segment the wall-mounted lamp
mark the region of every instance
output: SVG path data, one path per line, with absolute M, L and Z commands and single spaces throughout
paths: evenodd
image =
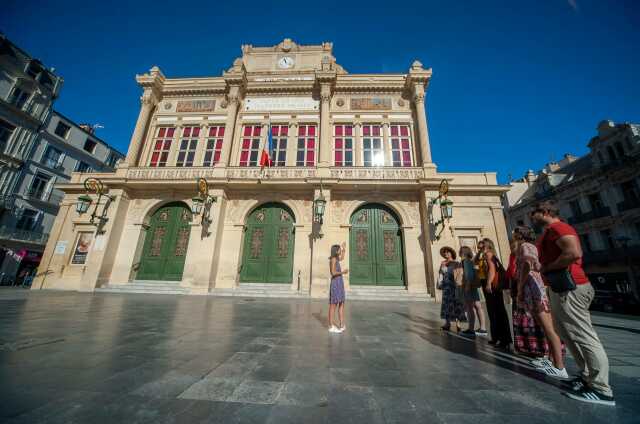
M 323 218 L 325 210 L 326 204 L 327 203 L 322 191 L 323 186 L 322 185 L 322 178 L 320 181 L 320 193 L 318 197 L 314 201 L 314 214 L 315 222 L 322 224 L 323 222 Z
M 100 228 L 108 221 L 106 214 L 108 208 L 111 202 L 115 200 L 115 196 L 105 194 L 103 182 L 96 178 L 87 178 L 84 182 L 84 187 L 87 193 L 97 194 L 98 198 L 90 218 L 90 223 Z M 92 203 L 92 198 L 87 194 L 78 197 L 76 206 L 76 210 L 80 216 L 88 211 Z M 98 215 L 98 208 L 100 204 L 104 205 L 101 213 Z M 101 203 L 102 197 L 106 198 L 105 202 Z M 96 224 L 96 218 L 98 221 Z
M 202 215 L 201 222 L 203 225 L 207 225 L 211 223 L 210 214 L 210 210 L 212 203 L 217 202 L 217 197 L 209 195 L 208 182 L 203 178 L 199 178 L 197 181 L 197 197 L 192 198 L 192 205 L 191 210 L 194 215 Z
M 441 213 L 441 218 L 437 221 L 434 222 L 435 239 L 439 240 L 443 231 L 445 227 L 445 223 L 451 219 L 453 215 L 453 202 L 447 198 L 449 187 L 448 183 L 444 178 L 440 184 L 438 197 L 431 200 L 432 205 L 439 205 Z M 440 232 L 436 230 L 441 226 Z

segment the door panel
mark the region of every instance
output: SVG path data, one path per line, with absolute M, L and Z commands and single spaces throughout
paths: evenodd
M 240 281 L 244 282 L 267 283 L 290 283 L 292 279 L 293 267 L 294 235 L 293 216 L 283 205 L 273 204 L 266 204 L 253 211 L 247 221 L 247 226 L 244 243 L 242 265 L 240 276 Z
M 142 280 L 167 280 L 178 281 L 182 278 L 190 234 L 191 211 L 183 204 L 169 204 L 157 210 L 151 218 L 142 253 L 140 266 L 136 278 Z
M 402 246 L 402 234 L 397 220 L 389 209 L 381 205 L 367 205 L 354 213 L 351 220 L 350 251 L 350 283 L 356 285 L 404 285 L 404 268 Z

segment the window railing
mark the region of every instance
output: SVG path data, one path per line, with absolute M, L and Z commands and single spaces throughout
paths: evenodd
M 44 202 L 55 204 L 60 204 L 65 196 L 54 192 L 48 193 L 45 191 L 31 189 L 26 193 L 26 197 L 32 200 L 38 200 Z
M 618 203 L 617 206 L 618 211 L 621 212 L 626 211 L 631 209 L 640 208 L 640 198 L 634 197 L 626 199 L 623 201 Z
M 601 207 L 592 210 L 588 212 L 572 217 L 568 219 L 569 224 L 577 224 L 596 219 L 608 216 L 611 216 L 610 208 L 606 207 Z
M 0 238 L 8 240 L 23 241 L 39 244 L 45 244 L 48 238 L 49 234 L 38 231 L 24 230 L 6 226 L 2 226 L 0 229 Z

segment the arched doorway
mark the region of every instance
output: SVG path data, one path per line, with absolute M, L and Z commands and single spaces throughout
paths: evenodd
M 141 280 L 157 280 L 180 281 L 182 278 L 191 229 L 192 214 L 187 205 L 181 202 L 175 202 L 163 206 L 152 215 L 144 245 L 139 268 L 136 279 Z
M 247 218 L 243 247 L 242 264 L 240 275 L 240 282 L 257 283 L 291 283 L 293 271 L 294 229 L 294 223 L 295 217 L 289 208 L 282 204 L 274 203 L 269 203 L 258 206 Z
M 350 260 L 350 285 L 376 285 L 399 286 L 404 285 L 404 258 L 402 246 L 402 234 L 397 216 L 393 211 L 384 205 L 376 204 L 367 204 L 357 209 L 351 217 L 350 246 L 349 256 Z

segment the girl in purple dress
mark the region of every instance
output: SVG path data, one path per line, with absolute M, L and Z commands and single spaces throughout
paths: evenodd
M 341 270 L 340 261 L 344 259 L 346 244 L 342 242 L 342 245 L 334 245 L 331 247 L 330 266 L 331 281 L 330 286 L 330 303 L 328 316 L 329 332 L 336 333 L 342 333 L 346 328 L 344 324 L 344 309 L 345 295 L 344 284 L 342 275 L 347 274 L 349 269 Z M 339 318 L 339 326 L 334 326 L 334 318 L 336 306 L 338 306 Z

